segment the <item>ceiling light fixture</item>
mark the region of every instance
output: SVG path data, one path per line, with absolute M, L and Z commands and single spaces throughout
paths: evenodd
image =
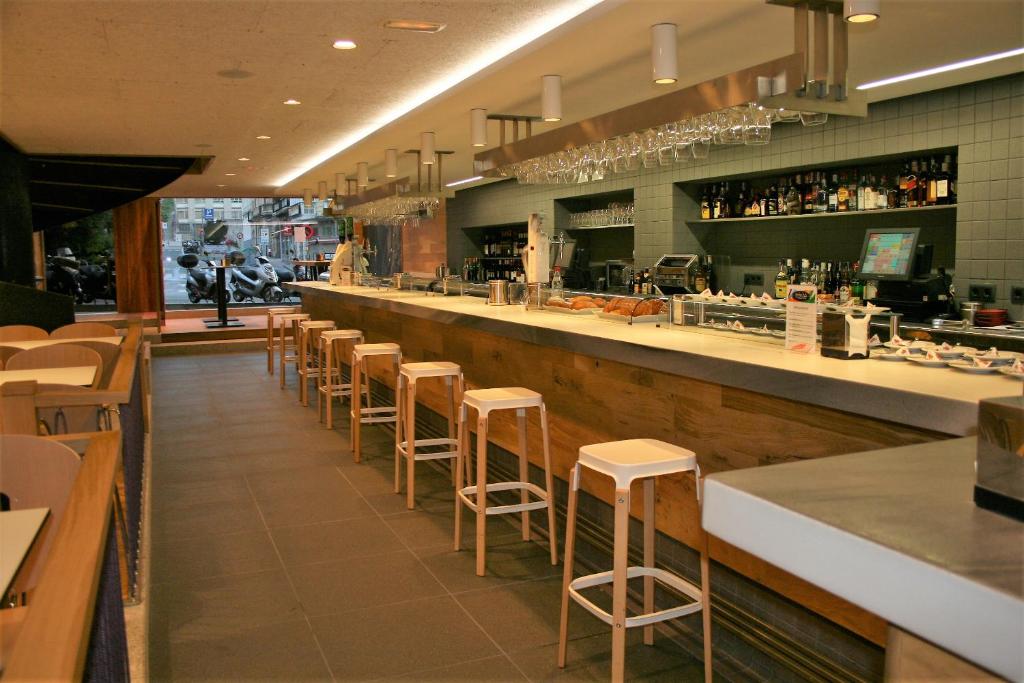
M 544 75 L 542 79 L 541 108 L 542 111 L 541 116 L 544 121 L 549 122 L 556 122 L 561 120 L 562 116 L 562 106 L 561 91 L 562 81 L 560 75 Z
M 216 187 L 225 187 L 228 185 L 224 184 L 216 184 Z
M 258 140 L 266 140 L 271 139 L 271 136 L 265 135 L 260 135 L 256 136 L 257 141 Z
M 651 26 L 651 49 L 652 79 L 655 84 L 675 84 L 678 79 L 678 70 L 677 25 L 670 23 L 660 23 Z
M 250 161 L 251 159 L 247 157 L 239 157 L 237 160 L 237 161 L 244 162 Z
M 293 98 L 290 98 L 284 101 L 283 100 L 283 104 L 293 106 L 302 104 L 300 103 L 302 102 L 298 100 Z
M 949 64 L 863 84 L 857 86 L 856 90 L 865 90 L 938 74 L 978 65 L 1011 57 L 1024 55 L 1024 46 L 1013 50 L 956 62 Z
M 850 23 L 865 23 L 873 21 L 879 18 L 880 14 L 880 0 L 844 0 L 844 19 Z
M 446 28 L 446 24 L 437 22 L 399 19 L 401 20 L 393 20 L 385 21 L 384 28 L 425 33 L 437 33 Z
M 335 173 L 335 196 L 339 197 L 344 195 L 346 191 L 346 175 L 343 173 Z
M 483 176 L 477 176 L 471 177 L 451 182 L 446 184 L 446 187 L 454 187 L 472 182 L 483 179 Z
M 305 206 L 312 206 L 313 197 L 312 188 L 304 188 L 303 193 L 303 202 Z
M 238 175 L 236 173 L 228 172 L 223 175 L 228 176 L 234 176 Z
M 334 41 L 332 45 L 334 49 L 343 50 L 348 50 L 355 49 L 357 46 L 355 42 L 351 40 L 345 39 L 339 39 Z
M 369 184 L 368 169 L 368 162 L 359 162 L 357 165 L 357 186 L 359 189 L 363 189 L 367 188 Z
M 327 181 L 318 181 L 318 188 L 317 195 L 319 200 L 323 201 L 327 199 L 328 192 L 327 187 Z
M 390 178 L 395 178 L 398 174 L 398 152 L 397 148 L 388 148 L 385 153 L 385 177 Z
M 482 108 L 475 108 L 471 110 L 471 143 L 473 147 L 484 147 L 487 143 L 487 110 Z
M 436 152 L 436 138 L 434 132 L 421 132 L 420 155 L 420 160 L 423 165 L 430 165 L 434 164 Z
M 547 13 L 518 32 L 494 43 L 485 51 L 474 56 L 436 80 L 429 83 L 392 109 L 386 111 L 365 126 L 336 140 L 319 149 L 297 167 L 274 181 L 274 185 L 279 187 L 287 184 L 324 162 L 356 144 L 370 135 L 479 72 L 547 34 L 553 30 L 600 4 L 603 0 L 576 0 L 562 3 L 557 10 Z

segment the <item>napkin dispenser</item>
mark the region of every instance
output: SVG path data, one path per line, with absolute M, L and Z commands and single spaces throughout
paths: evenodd
M 974 489 L 974 501 L 980 507 L 1024 521 L 1024 396 L 985 399 L 979 402 L 977 447 L 976 456 L 976 483 Z
M 824 356 L 848 360 L 869 358 L 868 342 L 870 314 L 859 314 L 827 311 L 822 314 L 822 328 L 820 353 Z

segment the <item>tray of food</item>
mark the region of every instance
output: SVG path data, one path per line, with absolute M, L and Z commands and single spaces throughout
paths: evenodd
M 592 315 L 606 305 L 606 299 L 599 297 L 592 297 L 584 295 L 580 295 L 565 299 L 561 297 L 550 297 L 543 308 L 550 311 L 564 314 L 583 315 Z
M 617 321 L 648 322 L 660 322 L 667 321 L 668 305 L 659 299 L 638 300 L 634 298 L 624 297 L 615 297 L 607 302 L 596 314 L 599 318 Z

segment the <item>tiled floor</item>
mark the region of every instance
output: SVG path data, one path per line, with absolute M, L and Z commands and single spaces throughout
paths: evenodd
M 379 427 L 366 428 L 363 464 L 355 465 L 347 448 L 347 424 L 330 431 L 318 424 L 315 407 L 303 408 L 297 401 L 294 375 L 285 392 L 266 374 L 263 354 L 155 358 L 150 675 L 153 680 L 357 680 L 390 679 L 438 681 L 608 680 L 610 637 L 607 627 L 574 605 L 571 620 L 570 664 L 563 672 L 555 666 L 561 567 L 550 566 L 545 546 L 520 541 L 518 534 L 502 517 L 489 521 L 488 577 L 475 577 L 469 516 L 465 536 L 469 549 L 456 554 L 451 550 L 453 509 L 450 477 L 421 465 L 417 471 L 417 510 L 406 511 L 403 497 L 392 493 L 392 434 Z M 627 657 L 628 675 L 635 680 L 702 681 L 702 667 L 667 638 L 652 647 L 642 645 L 634 631 Z

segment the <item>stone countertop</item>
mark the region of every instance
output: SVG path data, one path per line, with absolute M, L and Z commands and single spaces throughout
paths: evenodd
M 1021 383 L 1000 375 L 972 375 L 949 369 L 868 360 L 847 361 L 786 351 L 782 346 L 723 334 L 700 333 L 646 323 L 629 325 L 588 316 L 578 316 L 542 311 L 527 311 L 521 306 L 488 306 L 482 298 L 432 295 L 419 292 L 380 290 L 363 287 L 336 287 L 321 281 L 288 284 L 300 292 L 327 296 L 446 324 L 457 324 L 516 340 L 557 347 L 597 357 L 848 412 L 956 436 L 974 434 L 978 402 L 984 398 L 1021 394 Z
M 973 505 L 975 438 L 966 438 L 708 475 L 704 487 L 703 527 L 711 534 L 843 598 L 982 667 L 1016 682 L 1024 677 L 1024 524 Z

